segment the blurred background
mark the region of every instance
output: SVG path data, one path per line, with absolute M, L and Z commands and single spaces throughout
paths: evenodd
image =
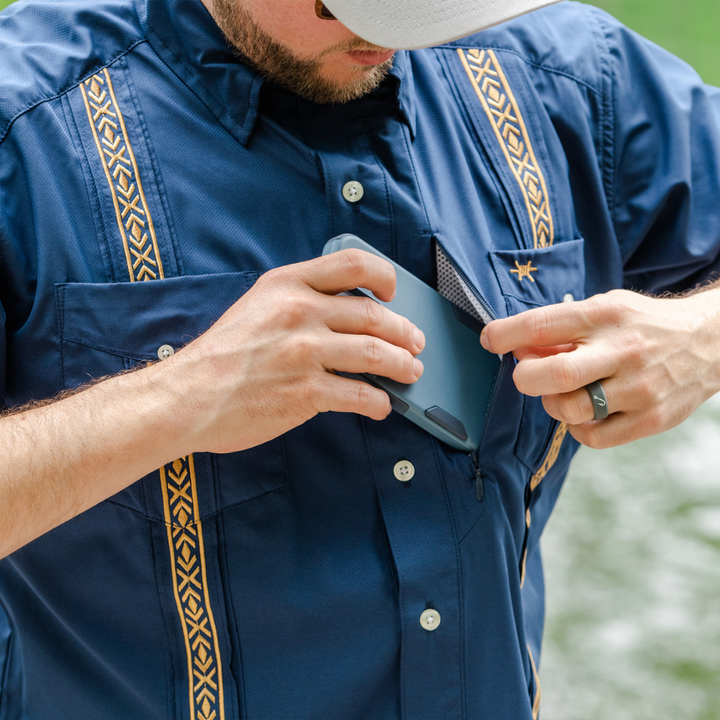
M 547 590 L 547 616 L 544 648 L 540 672 L 543 685 L 542 720 L 720 720 L 720 399 L 717 395 L 683 425 L 666 434 L 610 451 L 593 451 L 583 447 L 577 456 L 543 540 Z M 716 0 L 597 0 L 593 3 L 694 66 L 706 82 L 720 86 L 720 2 Z
M 542 720 L 719 720 L 720 708 L 720 396 L 706 404 L 686 424 L 662 436 L 610 451 L 580 450 L 544 539 L 548 594 L 546 638 L 541 667 L 544 694 Z M 693 64 L 706 82 L 720 86 L 720 0 L 598 0 L 594 3 L 642 34 Z M 0 9 L 10 3 L 0 0 Z

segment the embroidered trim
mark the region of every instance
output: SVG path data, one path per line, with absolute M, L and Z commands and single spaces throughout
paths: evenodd
M 538 720 L 539 716 L 540 706 L 542 698 L 542 689 L 539 676 L 532 652 L 529 645 L 527 645 L 528 652 L 532 670 L 535 681 L 536 690 L 532 710 L 533 720 Z
M 551 445 L 541 466 L 531 479 L 530 486 L 531 491 L 534 491 L 554 465 L 557 460 L 563 442 L 568 432 L 568 425 L 562 422 L 558 427 L 553 438 Z
M 187 652 L 190 714 L 191 720 L 225 720 L 221 658 L 216 627 L 210 603 L 202 528 L 199 516 L 194 460 L 191 454 L 159 469 L 173 580 L 173 589 Z M 131 282 L 165 278 L 151 214 L 147 204 L 136 160 L 129 139 L 123 116 L 117 101 L 109 71 L 105 69 L 80 85 L 92 131 L 112 195 Z
M 160 469 L 163 492 L 163 499 L 174 584 L 174 591 L 187 651 L 191 720 L 212 720 L 224 717 L 224 700 L 220 654 L 216 627 L 209 599 L 202 528 L 199 516 L 196 482 L 193 455 L 177 460 Z
M 542 464 L 536 473 L 532 477 L 530 481 L 530 492 L 526 501 L 528 504 L 526 508 L 526 528 L 523 546 L 523 550 L 519 568 L 520 576 L 520 587 L 523 588 L 525 584 L 528 549 L 528 534 L 531 522 L 531 515 L 529 507 L 532 498 L 532 494 L 557 461 L 563 442 L 568 432 L 568 425 L 562 422 L 558 427 L 554 435 L 549 449 Z
M 554 240 L 554 225 L 544 176 L 537 161 L 525 123 L 513 93 L 494 51 L 475 49 L 468 50 L 458 49 L 458 53 L 474 89 L 489 119 L 501 148 L 522 192 L 529 215 L 535 249 L 551 246 Z
M 510 271 L 511 273 L 516 274 L 519 282 L 522 283 L 523 278 L 527 278 L 534 283 L 535 281 L 531 274 L 533 272 L 537 272 L 538 268 L 532 266 L 532 262 L 530 261 L 526 264 L 520 265 L 516 259 L 515 263 L 516 267 L 517 268 Z
M 117 102 L 109 72 L 105 69 L 80 85 L 93 135 L 112 195 L 119 229 L 122 239 L 131 281 L 163 278 L 164 274 L 153 223 L 147 204 L 135 157 L 128 136 L 123 116 Z M 152 239 L 149 243 L 148 230 Z

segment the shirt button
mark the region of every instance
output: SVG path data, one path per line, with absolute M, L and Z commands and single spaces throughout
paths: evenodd
M 342 192 L 344 198 L 349 202 L 354 203 L 360 201 L 364 194 L 364 188 L 358 181 L 350 181 L 344 185 Z
M 401 482 L 408 482 L 414 477 L 415 469 L 412 463 L 406 460 L 402 460 L 396 463 L 393 470 L 395 478 Z
M 164 360 L 170 357 L 175 354 L 175 350 L 172 346 L 165 344 L 167 345 L 163 345 L 158 349 L 157 354 L 160 360 Z
M 570 293 L 566 293 L 563 297 L 562 301 L 565 302 L 573 302 L 574 300 L 574 296 Z
M 439 612 L 434 609 L 427 609 L 420 615 L 420 623 L 423 628 L 428 631 L 433 631 L 437 629 L 441 622 L 441 617 Z

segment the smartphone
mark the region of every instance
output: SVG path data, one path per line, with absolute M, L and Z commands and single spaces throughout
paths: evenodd
M 407 385 L 379 376 L 369 374 L 354 376 L 387 392 L 394 410 L 450 446 L 469 453 L 478 449 L 500 368 L 500 358 L 483 349 L 478 339 L 484 324 L 443 297 L 438 292 L 358 237 L 350 234 L 343 234 L 328 241 L 322 255 L 350 248 L 364 250 L 391 262 L 397 273 L 397 292 L 391 302 L 380 301 L 368 290 L 359 288 L 351 294 L 365 295 L 410 320 L 425 333 L 426 347 L 419 357 L 424 365 L 424 374 L 416 383 Z

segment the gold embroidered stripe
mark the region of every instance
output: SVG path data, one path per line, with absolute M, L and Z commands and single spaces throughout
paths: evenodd
M 198 503 L 194 461 L 191 454 L 160 469 L 161 484 L 173 582 L 173 590 L 184 638 L 187 656 L 190 716 L 191 720 L 225 720 L 221 657 L 217 632 L 209 597 L 204 546 Z M 128 135 L 123 115 L 117 101 L 109 71 L 105 69 L 80 85 L 92 132 L 111 192 L 131 282 L 163 279 L 164 274 L 151 213 L 147 203 L 135 156 Z
M 522 114 L 496 55 L 492 50 L 472 49 L 468 50 L 458 49 L 458 53 L 472 85 L 485 111 L 509 166 L 519 185 L 525 201 L 533 233 L 534 248 L 543 248 L 552 245 L 554 240 L 554 227 L 544 175 L 537 161 Z
M 532 652 L 528 644 L 527 648 L 532 669 L 535 681 L 536 691 L 532 710 L 533 716 L 533 720 L 538 720 L 539 716 L 540 706 L 542 698 L 542 690 L 539 676 Z
M 532 477 L 530 481 L 530 489 L 532 493 L 535 490 L 555 464 L 558 458 L 562 444 L 568 432 L 568 425 L 562 422 L 558 427 L 554 435 L 549 449 L 539 469 Z M 526 570 L 528 550 L 527 545 L 527 533 L 529 530 L 531 522 L 531 516 L 529 506 L 526 510 L 526 536 L 524 549 L 520 564 L 520 585 L 523 589 L 526 576 Z
M 193 456 L 189 455 L 160 469 L 163 492 L 164 511 L 167 524 L 176 603 L 181 620 L 187 653 L 189 684 L 189 697 L 192 720 L 213 720 L 217 717 L 224 718 L 224 700 L 218 637 L 209 599 L 202 528 L 198 510 L 197 490 Z
M 553 438 L 551 445 L 541 466 L 531 479 L 530 486 L 531 490 L 534 491 L 554 465 L 557 460 L 563 442 L 568 432 L 568 425 L 562 422 L 558 427 Z
M 109 72 L 106 68 L 101 74 L 97 74 L 80 85 L 94 138 L 109 185 L 112 196 L 131 281 L 163 278 L 164 274 L 153 223 L 147 204 L 134 153 L 128 137 L 124 119 L 117 102 Z

